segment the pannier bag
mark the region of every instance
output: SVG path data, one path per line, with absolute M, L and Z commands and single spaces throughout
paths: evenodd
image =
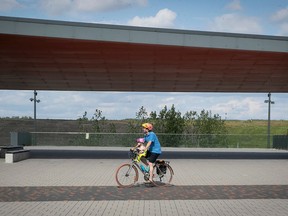
M 155 162 L 159 165 L 159 169 L 156 170 L 158 171 L 156 171 L 158 175 L 161 174 L 166 174 L 166 170 L 167 168 L 166 164 L 164 160 L 158 160 Z

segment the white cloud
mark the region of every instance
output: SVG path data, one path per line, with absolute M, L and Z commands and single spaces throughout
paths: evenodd
M 277 25 L 278 23 L 279 30 L 278 34 L 281 35 L 288 35 L 288 8 L 283 8 L 285 9 L 282 9 L 274 13 L 271 18 L 272 21 L 276 22 Z
M 138 26 L 157 27 L 172 27 L 174 26 L 174 22 L 177 16 L 178 15 L 174 12 L 166 8 L 159 11 L 155 16 L 145 17 L 141 17 L 137 16 L 128 22 L 128 25 Z
M 75 9 L 79 10 L 80 11 L 106 11 L 129 7 L 134 6 L 144 6 L 147 4 L 147 0 L 102 0 L 74 0 L 75 4 Z
M 285 9 L 282 9 L 273 14 L 271 19 L 274 21 L 280 22 L 287 21 L 288 23 L 288 8 L 283 8 Z
M 41 0 L 40 4 L 43 10 L 44 9 L 47 13 L 52 14 L 59 14 L 73 12 L 99 12 L 108 11 L 135 6 L 144 6 L 147 4 L 147 0 L 104 0 L 106 1 L 100 0 Z
M 25 97 L 25 102 L 27 102 L 27 105 L 30 101 L 29 98 L 33 97 L 33 91 L 23 91 L 17 90 L 13 91 L 7 90 L 1 90 L 0 93 L 0 104 L 3 105 L 9 103 L 9 104 L 14 106 L 18 106 L 23 104 L 23 100 Z M 28 94 L 31 93 L 31 95 Z
M 234 12 L 232 13 L 225 14 L 215 17 L 213 20 L 210 26 L 210 30 L 214 31 L 227 32 L 240 33 L 261 34 L 262 32 L 262 28 L 261 26 L 258 18 L 249 16 L 246 16 L 239 13 Z M 228 4 L 227 4 L 225 8 L 232 11 L 241 11 L 242 9 L 241 1 L 239 0 L 233 0 Z
M 234 99 L 228 101 L 223 103 L 219 103 L 211 107 L 211 110 L 215 113 L 223 114 L 227 114 L 229 118 L 238 119 L 244 119 L 255 118 L 259 117 L 259 112 L 260 114 L 262 110 L 263 111 L 264 106 L 263 105 L 263 101 L 258 100 L 248 97 L 245 98 L 236 100 Z
M 260 34 L 262 31 L 262 29 L 259 22 L 257 18 L 245 16 L 233 13 L 229 14 L 226 14 L 216 17 L 211 24 L 210 30 L 214 31 L 227 32 L 239 33 L 243 33 Z
M 279 34 L 284 36 L 288 36 L 288 22 L 286 23 L 284 23 L 280 25 L 280 29 Z
M 226 7 L 226 8 L 230 10 L 237 11 L 242 10 L 242 8 L 240 0 L 233 0 L 233 1 L 229 3 Z
M 18 1 L 14 0 L 1 0 L 0 7 L 0 11 L 9 11 L 14 9 L 21 8 L 22 6 Z
M 41 8 L 43 9 L 50 14 L 54 15 L 57 14 L 57 15 L 63 13 L 63 12 L 67 12 L 71 10 L 73 6 L 73 0 L 42 0 L 40 3 Z
M 169 97 L 165 98 L 165 100 L 166 102 L 173 101 L 176 99 L 173 97 Z

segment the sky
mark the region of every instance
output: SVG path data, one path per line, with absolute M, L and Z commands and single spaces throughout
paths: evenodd
M 288 0 L 203 0 L 199 1 L 185 0 L 64 0 L 0 0 L 0 16 L 21 17 L 54 20 L 72 21 L 90 23 L 100 23 L 122 25 L 143 26 L 164 28 L 252 34 L 267 35 L 288 36 Z M 37 104 L 37 118 L 46 119 L 76 119 L 80 117 L 87 111 L 87 117 L 91 119 L 96 109 L 101 110 L 104 117 L 108 119 L 119 119 L 134 118 L 140 107 L 144 106 L 147 112 L 155 111 L 159 113 L 166 104 L 170 108 L 174 103 L 176 109 L 183 114 L 188 111 L 211 110 L 213 114 L 219 114 L 224 119 L 237 119 L 241 120 L 256 119 L 267 119 L 268 104 L 263 101 L 268 99 L 267 93 L 184 93 L 178 92 L 164 93 L 156 92 L 152 93 L 142 92 L 91 92 L 51 91 L 38 91 L 38 98 L 41 102 Z M 33 95 L 33 91 L 0 90 L 0 117 L 25 116 L 33 116 L 33 103 L 29 100 Z M 272 100 L 276 103 L 271 106 L 271 119 L 288 120 L 288 93 L 272 93 Z

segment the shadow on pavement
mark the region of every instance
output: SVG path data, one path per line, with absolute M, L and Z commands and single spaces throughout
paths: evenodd
M 175 151 L 164 151 L 160 157 L 160 159 L 222 159 L 288 159 L 288 152 L 261 152 L 263 151 L 255 152 L 239 151 L 235 152 L 223 151 L 210 151 L 208 150 L 204 151 Z M 104 150 L 67 150 L 35 149 L 31 149 L 30 152 L 30 158 L 39 159 L 128 159 L 128 152 L 124 151 L 114 150 L 110 151 Z

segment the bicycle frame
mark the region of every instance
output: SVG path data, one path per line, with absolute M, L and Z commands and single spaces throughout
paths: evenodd
M 150 174 L 151 173 L 142 171 L 138 163 L 139 162 L 137 162 L 133 160 L 132 161 L 130 164 L 130 166 L 126 174 L 126 176 L 128 176 L 132 168 L 132 166 L 133 166 L 137 167 L 138 171 L 140 171 L 144 176 L 145 179 L 146 177 L 148 181 Z M 156 163 L 154 163 L 154 169 L 157 169 L 157 173 L 159 173 L 158 175 L 160 176 L 164 176 L 165 175 L 159 167 L 160 165 Z M 170 162 L 169 161 L 165 161 L 165 163 L 169 166 Z M 174 176 L 174 172 L 172 168 L 172 173 Z M 147 175 L 148 173 L 148 177 Z M 163 177 L 159 177 L 161 178 Z
M 137 162 L 133 160 L 130 162 L 130 166 L 126 174 L 126 176 L 129 175 L 130 171 L 131 171 L 132 167 L 133 166 L 137 167 L 137 171 L 140 171 L 144 176 L 145 178 L 146 176 L 146 174 L 150 174 L 143 171 L 141 169 L 138 163 L 139 162 Z M 148 177 L 149 179 L 149 176 Z

